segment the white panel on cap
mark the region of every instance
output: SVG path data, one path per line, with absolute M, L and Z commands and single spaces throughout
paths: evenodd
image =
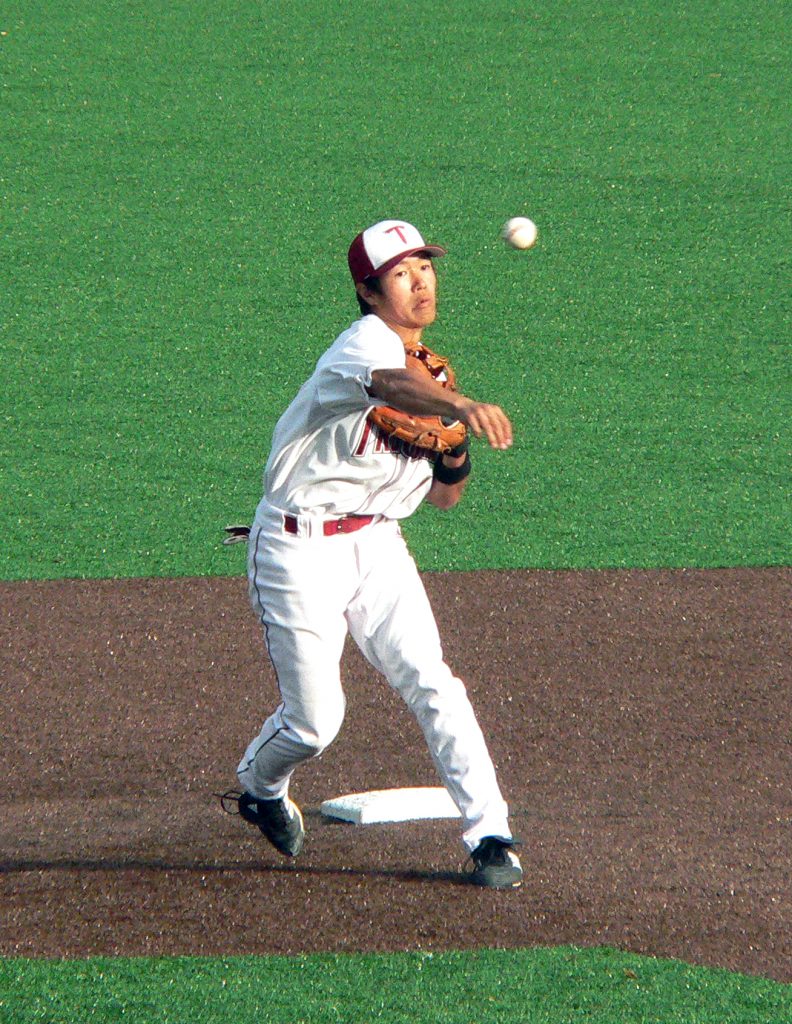
M 404 221 L 388 220 L 374 225 L 364 231 L 363 238 L 364 246 L 372 266 L 376 270 L 402 252 L 423 247 L 425 243 L 421 235 L 415 227 Z

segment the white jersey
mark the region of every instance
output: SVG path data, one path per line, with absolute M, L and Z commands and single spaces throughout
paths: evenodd
M 293 515 L 312 513 L 332 517 L 353 514 L 379 515 L 398 520 L 414 512 L 432 485 L 433 453 L 389 438 L 369 422 L 368 413 L 374 406 L 387 404 L 368 394 L 374 370 L 406 367 L 403 340 L 376 315 L 366 315 L 342 333 L 319 360 L 314 371 L 275 426 L 271 450 L 264 475 L 264 500 L 272 507 Z

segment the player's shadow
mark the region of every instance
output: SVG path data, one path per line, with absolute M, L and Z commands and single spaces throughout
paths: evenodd
M 0 876 L 33 872 L 80 871 L 113 873 L 133 870 L 159 872 L 241 873 L 255 875 L 277 874 L 359 878 L 382 878 L 405 882 L 442 882 L 450 884 L 468 884 L 465 872 L 433 871 L 415 869 L 330 867 L 307 864 L 258 864 L 231 862 L 178 861 L 160 858 L 52 858 L 48 859 L 11 859 L 0 862 Z
M 384 879 L 407 883 L 427 882 L 470 887 L 465 866 L 456 871 L 442 871 L 413 868 L 365 867 L 341 867 L 311 864 L 310 859 L 304 855 L 299 860 L 269 863 L 212 860 L 139 855 L 129 856 L 72 856 L 65 854 L 39 858 L 7 857 L 0 859 L 0 876 L 37 872 L 56 872 L 77 871 L 107 873 L 128 871 L 173 872 L 212 874 L 233 873 L 256 875 L 311 876 L 315 877 Z M 348 822 L 326 817 L 318 808 L 303 808 L 303 816 L 311 821 L 312 829 L 333 831 L 353 828 Z

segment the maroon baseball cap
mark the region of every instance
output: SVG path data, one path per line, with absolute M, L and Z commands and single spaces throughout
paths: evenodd
M 349 269 L 356 285 L 367 278 L 381 276 L 406 257 L 424 252 L 431 256 L 438 257 L 446 255 L 446 250 L 438 246 L 427 245 L 421 235 L 415 227 L 405 221 L 393 220 L 385 220 L 370 227 L 356 236 L 349 249 L 348 256 Z

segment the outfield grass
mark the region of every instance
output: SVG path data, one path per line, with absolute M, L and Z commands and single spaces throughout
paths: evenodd
M 506 455 L 475 446 L 476 473 L 464 504 L 449 517 L 427 508 L 408 525 L 413 548 L 423 569 L 495 567 L 703 566 L 788 564 L 790 156 L 790 102 L 783 62 L 791 39 L 786 11 L 777 4 L 563 3 L 550 6 L 393 1 L 362 16 L 353 6 L 333 3 L 34 3 L 24 0 L 3 11 L 0 45 L 4 131 L 0 143 L 2 205 L 0 349 L 6 386 L 0 447 L 0 579 L 238 573 L 242 560 L 219 544 L 225 523 L 252 517 L 273 423 L 319 354 L 355 313 L 344 250 L 360 227 L 387 214 L 410 218 L 451 251 L 442 268 L 442 317 L 426 340 L 453 356 L 466 390 L 505 405 L 515 420 L 518 444 Z M 497 235 L 504 219 L 524 212 L 539 222 L 540 242 L 530 254 L 506 251 Z
M 272 1024 L 327 1024 L 383 1021 L 395 1024 L 579 1024 L 784 1024 L 792 1018 L 792 987 L 735 974 L 603 950 L 562 949 L 488 950 L 472 953 L 421 953 L 252 958 L 97 959 L 56 963 L 20 960 L 0 961 L 2 1019 L 9 1024 L 134 1021 L 138 1024 L 245 1024 L 259 1020 Z

